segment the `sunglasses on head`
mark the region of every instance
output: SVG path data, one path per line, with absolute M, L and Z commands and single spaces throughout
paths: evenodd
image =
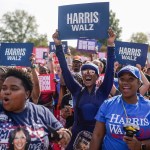
M 94 75 L 95 74 L 95 70 L 87 69 L 85 70 L 83 70 L 82 73 L 84 75 L 91 74 L 89 75 Z

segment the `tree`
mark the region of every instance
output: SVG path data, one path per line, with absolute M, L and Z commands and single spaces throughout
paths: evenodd
M 116 18 L 116 13 L 114 13 L 111 9 L 110 12 L 110 19 L 109 17 L 110 26 L 116 34 L 116 40 L 120 40 L 121 35 L 122 31 L 122 27 L 119 27 L 119 22 L 120 20 Z
M 0 38 L 1 42 L 26 42 L 29 38 L 33 38 L 37 36 L 37 30 L 38 24 L 37 26 L 35 18 L 34 16 L 30 16 L 28 13 L 23 10 L 17 10 L 13 12 L 8 12 L 2 16 L 2 19 L 0 21 L 1 24 L 0 29 Z
M 37 47 L 47 47 L 48 45 L 47 35 L 41 35 L 43 34 L 39 35 L 35 38 L 30 38 L 26 41 L 29 42 L 34 43 L 34 46 Z
M 136 32 L 138 33 L 134 33 L 131 35 L 130 42 L 140 43 L 144 43 L 142 44 L 146 43 L 144 44 L 148 43 L 148 36 L 145 34 L 141 32 Z
M 116 13 L 115 13 L 111 10 L 110 9 L 110 13 L 109 22 L 110 26 L 116 34 L 116 40 L 122 40 L 120 39 L 122 31 L 122 27 L 119 27 L 119 22 L 120 20 L 116 18 Z M 99 42 L 106 46 L 107 44 L 106 39 L 102 40 L 98 40 Z

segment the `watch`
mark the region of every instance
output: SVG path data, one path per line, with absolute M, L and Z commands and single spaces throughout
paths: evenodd
M 141 146 L 141 150 L 146 150 L 146 144 L 143 144 L 142 142 Z

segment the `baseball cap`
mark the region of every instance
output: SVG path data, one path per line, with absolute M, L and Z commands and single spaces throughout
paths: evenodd
M 82 62 L 81 57 L 82 56 L 77 55 L 73 57 L 73 61 L 77 61 Z
M 134 76 L 141 81 L 141 76 L 140 72 L 138 68 L 130 65 L 128 65 L 124 67 L 118 72 L 118 78 L 124 73 L 130 72 L 128 73 L 130 73 Z
M 91 62 L 84 64 L 83 66 L 82 64 L 81 71 L 88 69 L 94 70 L 96 74 L 100 75 L 99 74 L 99 70 L 98 66 Z

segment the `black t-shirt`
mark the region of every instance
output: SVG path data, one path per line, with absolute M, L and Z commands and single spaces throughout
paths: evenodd
M 149 82 L 150 82 L 150 75 L 146 74 L 145 75 Z

